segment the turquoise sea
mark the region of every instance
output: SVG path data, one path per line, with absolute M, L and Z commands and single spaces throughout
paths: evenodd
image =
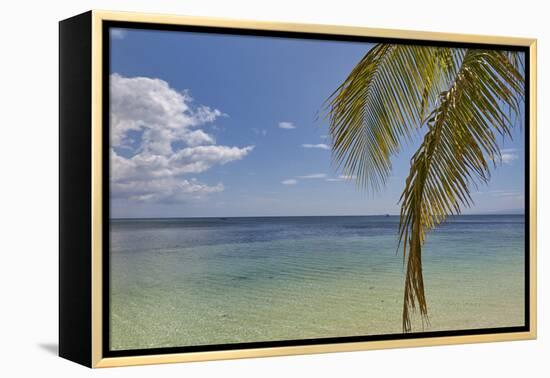
M 348 336 L 400 333 L 404 274 L 402 250 L 397 251 L 397 230 L 399 218 L 394 216 L 329 216 L 313 217 L 197 218 L 110 220 L 110 348 L 116 350 Z M 424 326 L 418 318 L 413 319 L 414 331 L 463 330 L 469 329 L 520 326 L 524 324 L 524 215 L 474 215 L 453 217 L 429 235 L 423 253 L 424 276 L 431 324 Z

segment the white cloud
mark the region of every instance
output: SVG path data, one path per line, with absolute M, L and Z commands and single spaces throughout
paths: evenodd
M 501 159 L 502 163 L 506 164 L 510 164 L 514 161 L 518 159 L 519 155 L 518 157 L 517 149 L 504 149 L 502 150 L 501 151 Z
M 284 185 L 293 185 L 297 184 L 297 180 L 295 179 L 287 179 L 280 182 Z
M 216 165 L 223 165 L 229 162 L 240 160 L 246 156 L 254 148 L 250 146 L 242 148 L 223 146 L 197 146 L 182 149 L 168 156 L 140 153 L 136 154 L 130 158 L 125 158 L 119 155 L 113 150 L 111 150 L 111 160 L 112 166 L 111 179 L 117 182 L 152 180 L 170 177 L 174 177 L 189 174 L 196 174 L 204 172 Z
M 214 186 L 209 186 L 198 182 L 194 179 L 189 180 L 185 179 L 179 179 L 172 177 L 163 179 L 143 181 L 117 182 L 113 183 L 111 187 L 113 198 L 123 198 L 131 200 L 146 202 L 167 202 L 184 201 L 193 198 L 200 198 L 208 194 L 224 191 L 223 183 L 219 183 Z
M 284 121 L 280 122 L 279 121 L 278 127 L 282 129 L 295 129 L 296 127 L 292 122 Z
M 492 191 L 480 192 L 475 192 L 474 194 L 488 195 L 496 197 L 503 197 L 516 196 L 521 195 L 521 192 L 513 190 L 490 190 Z
M 120 40 L 125 38 L 127 34 L 127 31 L 123 29 L 117 28 L 113 28 L 111 29 L 110 30 L 110 36 L 114 39 L 118 39 Z
M 326 144 L 302 144 L 302 147 L 307 148 L 315 149 L 319 149 L 330 150 L 330 147 Z
M 357 178 L 357 176 L 355 175 L 340 175 L 339 178 L 345 180 L 352 180 Z
M 179 92 L 169 87 L 168 83 L 162 80 L 143 77 L 126 78 L 116 74 L 111 74 L 111 144 L 115 147 L 124 145 L 130 131 L 143 131 L 142 147 L 148 149 L 151 153 L 171 153 L 171 142 L 180 141 L 190 145 L 211 144 L 215 143 L 214 138 L 202 130 L 192 130 L 196 127 L 213 122 L 219 117 L 223 115 L 221 111 L 203 106 L 193 110 L 190 105 L 192 98 L 185 92 Z
M 333 178 L 327 177 L 327 174 L 323 173 L 314 173 L 306 175 L 298 176 L 294 179 L 290 179 L 282 181 L 283 184 L 292 185 L 297 183 L 299 181 L 297 179 L 306 179 L 304 180 L 313 179 L 323 179 L 328 182 L 337 182 L 354 179 L 356 178 L 356 176 L 346 175 L 341 175 L 335 178 Z
M 188 93 L 175 91 L 164 80 L 142 77 L 127 78 L 116 74 L 111 74 L 111 187 L 113 197 L 142 201 L 180 201 L 216 192 L 223 191 L 223 184 L 219 183 L 214 186 L 203 184 L 193 178 L 187 179 L 182 176 L 204 172 L 212 167 L 243 159 L 253 150 L 254 146 L 236 147 L 217 145 L 214 137 L 200 128 L 225 115 L 221 111 L 204 106 L 191 107 L 192 100 Z M 116 149 L 124 149 L 124 154 Z
M 305 175 L 301 176 L 297 176 L 298 178 L 303 179 L 321 179 L 326 177 L 327 175 L 323 173 L 317 173 L 313 174 Z
M 326 181 L 331 182 L 349 181 L 350 180 L 356 179 L 356 176 L 354 175 L 341 175 L 336 178 L 327 178 Z

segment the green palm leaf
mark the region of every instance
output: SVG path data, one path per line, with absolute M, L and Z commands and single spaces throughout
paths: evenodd
M 453 214 L 459 214 L 462 208 L 472 205 L 470 186 L 488 182 L 491 169 L 499 160 L 500 151 L 496 136 L 509 137 L 519 115 L 524 92 L 523 59 L 518 53 L 493 50 L 473 50 L 402 45 L 378 44 L 359 63 L 344 82 L 329 98 L 329 119 L 334 159 L 345 173 L 356 176 L 359 186 L 379 189 L 391 172 L 391 156 L 398 152 L 403 142 L 411 139 L 412 131 L 427 128 L 422 143 L 412 158 L 410 170 L 400 201 L 401 207 L 399 235 L 406 261 L 406 269 L 403 311 L 403 330 L 411 330 L 410 311 L 418 307 L 423 320 L 427 320 L 428 312 L 424 289 L 421 252 L 428 232 Z
M 448 87 L 457 70 L 459 57 L 464 54 L 464 50 L 454 50 L 408 45 L 379 44 L 372 48 L 356 66 L 346 80 L 331 96 L 328 101 L 330 128 L 334 156 L 338 167 L 343 169 L 345 174 L 357 177 L 360 186 L 378 190 L 382 187 L 391 171 L 391 157 L 399 151 L 403 142 L 411 141 L 414 131 L 423 124 L 423 119 L 428 110 L 437 100 L 439 93 Z
M 521 76 L 504 53 L 497 51 L 468 50 L 454 82 L 449 89 L 441 94 L 439 106 L 433 110 L 428 119 L 428 130 L 420 147 L 411 160 L 411 167 L 401 199 L 400 237 L 403 242 L 405 255 L 408 247 L 408 257 L 405 284 L 403 316 L 403 329 L 409 331 L 411 327 L 409 312 L 417 303 L 422 317 L 427 317 L 427 306 L 423 285 L 421 251 L 427 231 L 432 229 L 452 214 L 460 214 L 462 206 L 471 206 L 470 185 L 478 183 L 485 183 L 489 180 L 491 163 L 495 164 L 500 153 L 496 135 L 509 136 L 515 124 L 505 109 L 518 113 L 523 81 Z

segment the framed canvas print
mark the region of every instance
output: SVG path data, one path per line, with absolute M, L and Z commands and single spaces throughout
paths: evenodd
M 98 367 L 417 346 L 528 339 L 536 338 L 536 43 L 533 39 L 463 35 L 333 26 L 292 24 L 92 11 L 60 22 L 60 356 L 90 367 Z

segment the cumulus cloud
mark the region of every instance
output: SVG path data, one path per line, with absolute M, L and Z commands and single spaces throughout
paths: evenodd
M 198 182 L 194 179 L 189 180 L 185 179 L 177 179 L 172 177 L 155 180 L 151 180 L 130 182 L 114 182 L 111 189 L 113 194 L 113 198 L 122 198 L 144 202 L 167 202 L 184 201 L 190 198 L 200 198 L 205 195 L 211 193 L 220 192 L 224 190 L 223 184 L 219 183 L 213 186 L 209 186 Z
M 143 131 L 143 147 L 149 149 L 150 152 L 166 154 L 172 151 L 171 142 L 182 141 L 189 145 L 214 144 L 214 138 L 202 130 L 194 128 L 214 121 L 223 114 L 220 110 L 203 106 L 193 110 L 190 105 L 192 99 L 187 92 L 179 92 L 169 87 L 167 82 L 159 79 L 140 77 L 127 78 L 116 74 L 111 74 L 111 144 L 115 147 L 123 145 L 130 131 Z
M 318 149 L 330 150 L 330 147 L 326 144 L 302 144 L 302 146 L 303 148 Z
M 293 185 L 297 184 L 297 180 L 295 179 L 287 179 L 280 182 L 284 185 Z
M 212 193 L 223 191 L 223 183 L 218 183 L 213 186 L 201 183 L 188 175 L 203 173 L 214 166 L 244 159 L 253 149 L 253 146 L 240 147 L 217 145 L 214 137 L 201 128 L 213 122 L 224 114 L 220 111 L 206 106 L 192 107 L 192 99 L 187 92 L 179 92 L 169 86 L 167 82 L 159 79 L 143 77 L 128 78 L 112 73 L 110 90 L 111 100 L 111 187 L 113 197 L 141 201 L 180 201 Z
M 280 122 L 279 121 L 278 127 L 282 129 L 295 129 L 296 127 L 292 122 L 284 121 Z
M 138 153 L 128 159 L 118 155 L 113 149 L 111 152 L 111 159 L 112 169 L 111 178 L 117 182 L 128 181 L 153 180 L 163 178 L 202 173 L 206 171 L 215 165 L 221 165 L 244 158 L 254 148 L 250 146 L 242 148 L 223 146 L 199 146 L 184 148 L 167 156 L 144 153 Z

